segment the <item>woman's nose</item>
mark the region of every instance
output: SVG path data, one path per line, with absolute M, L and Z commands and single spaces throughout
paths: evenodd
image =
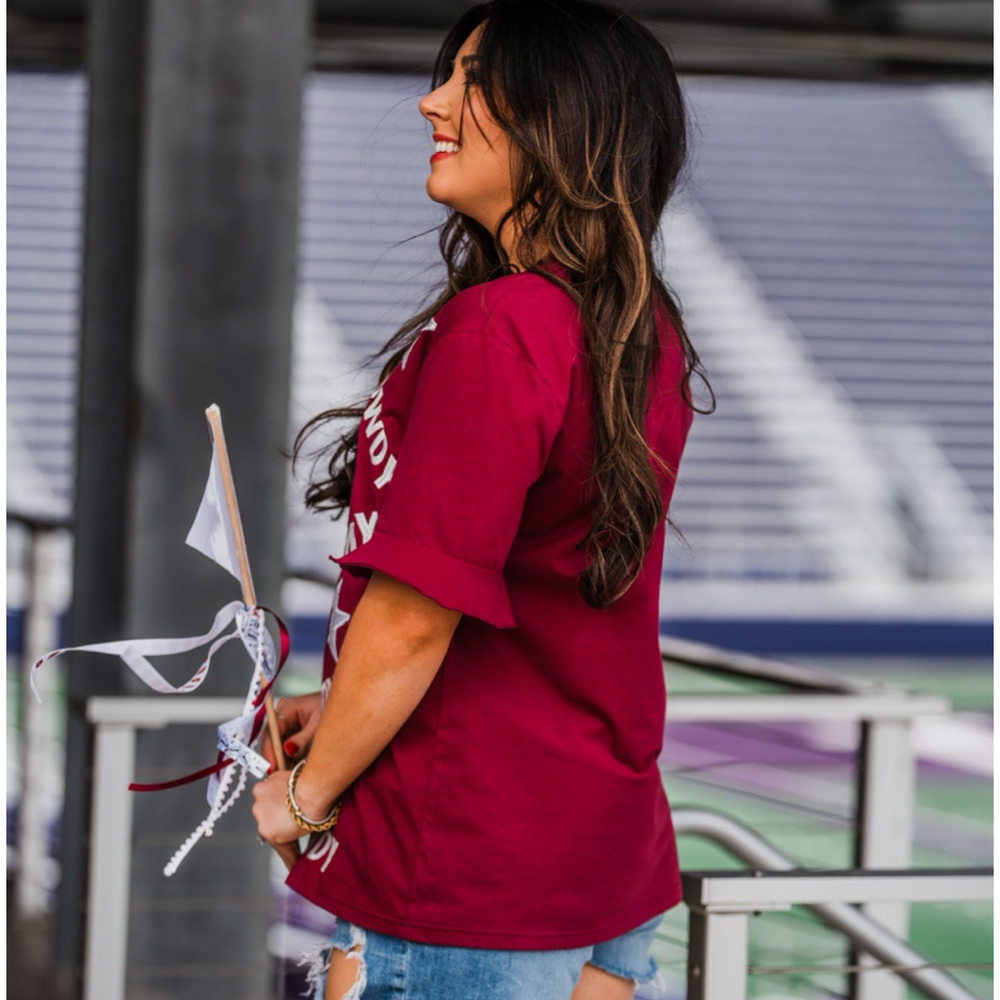
M 420 101 L 418 107 L 422 116 L 429 120 L 445 120 L 449 117 L 447 102 L 443 86 L 425 95 Z

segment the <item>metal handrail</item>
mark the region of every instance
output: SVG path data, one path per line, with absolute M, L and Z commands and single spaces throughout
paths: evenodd
M 802 690 L 849 694 L 870 694 L 903 693 L 898 689 L 881 682 L 839 674 L 812 666 L 807 667 L 677 637 L 660 636 L 660 651 L 664 660 L 688 666 L 755 680 L 765 680 Z
M 889 967 L 893 972 L 931 1000 L 974 1000 L 971 994 L 943 971 L 933 968 L 911 968 L 928 965 L 928 959 L 898 937 L 847 902 L 802 902 L 803 906 L 819 918 L 822 922 Z M 694 835 L 704 837 L 755 869 L 786 872 L 799 870 L 793 861 L 756 833 L 732 818 L 709 810 L 679 807 L 673 810 L 674 831 L 678 835 Z M 691 908 L 692 920 L 702 919 L 699 913 L 712 904 L 702 896 L 703 873 L 685 873 L 685 900 Z M 689 949 L 689 979 L 699 987 L 706 981 L 700 955 Z M 732 906 L 727 912 L 743 912 L 745 916 L 755 910 L 767 908 L 767 903 L 758 902 Z M 858 878 L 875 877 L 872 873 L 844 872 Z M 702 929 L 696 934 L 692 926 L 692 938 L 700 941 L 704 936 Z M 960 898 L 963 893 L 956 888 L 953 898 Z M 932 872 L 925 877 L 940 877 L 940 872 Z M 859 892 L 858 902 L 869 898 Z M 692 998 L 702 995 L 693 991 Z
M 58 530 L 63 529 L 72 530 L 74 526 L 74 519 L 68 516 L 58 515 L 33 514 L 9 508 L 6 510 L 7 521 L 21 526 L 31 531 L 40 530 Z

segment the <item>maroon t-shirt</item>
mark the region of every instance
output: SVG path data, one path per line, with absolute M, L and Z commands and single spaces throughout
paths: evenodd
M 324 909 L 368 929 L 422 943 L 508 949 L 559 949 L 590 945 L 617 936 L 680 902 L 681 891 L 673 826 L 658 766 L 667 704 L 657 630 L 665 525 L 659 526 L 638 578 L 622 598 L 601 611 L 587 606 L 576 590 L 587 556 L 577 545 L 593 519 L 583 491 L 593 452 L 592 390 L 581 325 L 571 297 L 539 275 L 515 274 L 468 289 L 447 302 L 372 398 L 361 423 L 346 548 L 323 656 L 326 691 L 351 617 L 373 568 L 464 614 L 427 694 L 384 750 L 344 794 L 335 835 L 315 835 L 287 884 Z M 675 329 L 662 319 L 660 363 L 652 378 L 646 439 L 673 470 L 678 467 L 693 415 L 679 395 L 684 359 Z M 674 480 L 661 474 L 664 501 L 669 502 Z

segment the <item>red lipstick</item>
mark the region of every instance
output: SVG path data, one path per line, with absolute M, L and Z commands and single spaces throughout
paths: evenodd
M 434 132 L 431 139 L 436 143 L 443 142 L 458 144 L 456 139 L 445 134 Z M 434 162 L 456 154 L 453 152 L 435 151 L 430 158 L 430 162 Z

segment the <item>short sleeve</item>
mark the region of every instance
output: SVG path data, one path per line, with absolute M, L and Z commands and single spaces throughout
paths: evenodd
M 483 333 L 456 330 L 438 335 L 421 364 L 394 471 L 369 538 L 336 561 L 345 571 L 378 570 L 414 587 L 438 603 L 501 628 L 516 626 L 503 571 L 520 523 L 526 495 L 543 470 L 564 415 L 550 386 L 528 359 L 501 340 Z

